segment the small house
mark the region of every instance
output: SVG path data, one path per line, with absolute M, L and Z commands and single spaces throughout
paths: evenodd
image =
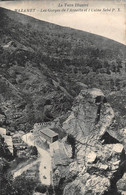
M 5 128 L 1 128 L 0 126 L 0 134 L 1 136 L 6 135 L 6 129 Z

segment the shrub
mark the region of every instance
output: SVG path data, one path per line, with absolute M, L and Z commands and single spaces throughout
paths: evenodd
M 38 155 L 38 151 L 36 147 L 37 146 L 33 146 L 32 145 L 31 150 L 32 148 L 31 155 L 36 155 L 37 156 Z
M 44 185 L 38 185 L 35 190 L 36 192 L 45 193 L 46 191 L 46 186 Z

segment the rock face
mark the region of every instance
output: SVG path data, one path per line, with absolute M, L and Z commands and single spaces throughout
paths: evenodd
M 124 149 L 126 150 L 126 128 L 124 128 L 120 130 L 119 133 L 121 143 L 124 145 Z
M 107 102 L 106 98 L 105 98 L 103 93 L 99 90 L 94 88 L 92 89 L 88 89 L 82 90 L 78 97 L 76 99 L 70 115 L 66 121 L 64 122 L 63 127 L 68 133 L 73 135 L 77 137 L 75 138 L 81 142 L 83 142 L 84 137 L 89 135 L 93 133 L 91 132 L 97 131 L 97 134 L 103 135 L 107 128 L 108 127 L 109 127 L 112 122 L 112 120 L 114 117 L 114 113 L 111 107 Z
M 119 193 L 120 191 L 122 195 L 125 195 L 126 193 L 126 172 L 121 179 L 117 182 L 117 186 Z
M 75 101 L 70 114 L 66 121 L 63 124 L 63 128 L 67 134 L 72 136 L 75 141 L 74 146 L 75 150 L 75 154 L 73 160 L 67 167 L 60 169 L 60 175 L 61 177 L 60 182 L 60 187 L 62 186 L 63 191 L 63 195 L 92 195 L 113 194 L 117 194 L 116 186 L 116 182 L 122 177 L 124 171 L 124 167 L 125 153 L 122 144 L 118 140 L 114 138 L 109 134 L 109 130 L 113 122 L 114 116 L 113 110 L 101 91 L 97 89 L 83 89 Z M 63 186 L 61 184 L 63 179 Z

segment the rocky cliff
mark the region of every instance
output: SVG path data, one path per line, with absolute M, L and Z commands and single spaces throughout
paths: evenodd
M 119 194 L 116 186 L 116 182 L 123 176 L 125 165 L 125 153 L 123 145 L 125 139 L 121 142 L 115 138 L 110 134 L 112 126 L 115 122 L 114 116 L 114 112 L 103 93 L 99 90 L 94 88 L 90 89 L 84 88 L 80 93 L 75 100 L 73 105 L 72 110 L 69 116 L 63 124 L 63 128 L 68 135 L 72 137 L 74 141 L 72 143 L 71 147 L 74 147 L 74 153 L 73 160 L 65 167 L 57 166 L 57 170 L 61 172 L 59 174 L 61 178 L 57 186 L 63 190 L 63 195 L 90 195 L 94 195 L 98 194 L 103 195 L 112 195 Z M 68 143 L 68 137 L 65 142 Z

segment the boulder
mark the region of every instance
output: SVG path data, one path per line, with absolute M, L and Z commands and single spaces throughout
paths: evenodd
M 126 172 L 121 179 L 117 182 L 117 188 L 120 193 L 121 191 L 121 195 L 126 195 Z
M 92 151 L 87 155 L 86 160 L 87 158 L 87 163 L 93 163 L 96 159 L 97 156 L 95 152 Z
M 113 152 L 118 153 L 122 153 L 123 149 L 123 145 L 121 144 L 114 144 L 112 150 Z

